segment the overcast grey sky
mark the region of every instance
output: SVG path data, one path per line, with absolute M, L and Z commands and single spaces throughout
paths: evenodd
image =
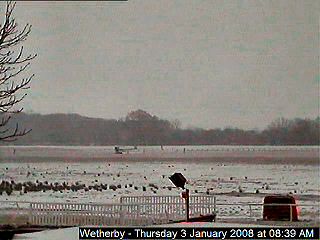
M 33 62 L 32 70 L 36 75 L 24 104 L 25 110 L 44 114 L 57 112 L 74 113 L 92 117 L 111 118 L 119 118 L 124 116 L 130 111 L 140 108 L 162 118 L 182 120 L 183 126 L 192 126 L 211 128 L 231 126 L 245 128 L 262 128 L 276 118 L 315 117 L 319 114 L 319 1 L 302 0 L 274 1 L 244 1 L 130 0 L 126 2 L 18 2 L 14 14 L 20 25 L 28 22 L 33 25 L 32 33 L 25 43 L 27 53 L 38 53 L 38 58 Z

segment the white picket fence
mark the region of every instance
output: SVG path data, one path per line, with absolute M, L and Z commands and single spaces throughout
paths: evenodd
M 98 204 L 92 203 L 88 204 L 80 203 L 56 203 L 38 202 L 30 203 L 29 212 L 29 224 L 35 225 L 58 226 L 92 225 L 109 226 L 138 226 L 156 224 L 167 223 L 171 221 L 176 221 L 186 219 L 186 208 L 184 199 L 179 196 L 136 196 L 132 197 L 128 196 L 126 197 L 121 197 L 119 204 L 109 203 L 111 204 Z M 190 217 L 197 216 L 213 213 L 215 208 L 215 196 L 190 196 Z
M 184 199 L 179 196 L 125 196 L 120 198 L 120 203 L 101 204 L 95 203 L 58 203 L 36 202 L 18 202 L 0 201 L 0 207 L 2 212 L 6 211 L 27 216 L 28 223 L 33 225 L 50 226 L 75 226 L 79 225 L 112 226 L 140 226 L 167 223 L 173 221 L 184 220 L 186 217 L 186 211 Z M 246 203 L 217 203 L 215 196 L 209 195 L 200 195 L 196 196 L 190 196 L 190 217 L 216 213 L 219 220 L 233 218 L 257 220 L 255 219 L 262 219 L 262 210 L 265 205 L 275 206 L 280 204 Z M 305 220 L 320 221 L 319 216 L 319 205 L 315 204 L 289 204 L 287 205 L 299 207 L 299 219 Z
M 31 203 L 30 208 L 29 223 L 33 225 L 62 226 L 87 225 L 99 225 L 103 226 L 110 225 L 145 225 L 149 224 L 150 220 L 140 215 L 140 206 L 137 204 L 88 204 L 63 203 Z
M 168 196 L 124 196 L 120 198 L 120 203 L 129 204 L 141 204 L 144 213 L 154 217 L 158 218 L 164 215 L 171 220 L 177 220 L 185 218 L 186 212 L 185 200 L 179 196 L 166 195 Z M 211 214 L 216 211 L 216 197 L 211 195 L 200 195 L 196 196 L 190 196 L 189 205 L 190 206 L 189 211 L 190 217 L 193 217 L 202 215 Z

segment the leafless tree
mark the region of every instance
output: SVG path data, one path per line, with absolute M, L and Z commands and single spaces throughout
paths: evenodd
M 30 87 L 30 83 L 34 75 L 29 76 L 25 78 L 20 77 L 21 73 L 25 71 L 30 65 L 30 61 L 36 57 L 36 55 L 24 55 L 24 50 L 23 46 L 20 46 L 27 38 L 31 30 L 31 25 L 27 24 L 22 28 L 18 29 L 18 25 L 12 14 L 17 2 L 7 1 L 5 5 L 5 11 L 4 22 L 0 23 L 0 100 L 0 141 L 13 141 L 31 131 L 26 129 L 21 129 L 17 123 L 14 127 L 9 127 L 9 123 L 13 114 L 20 113 L 24 108 L 17 108 L 17 105 L 23 100 L 26 95 L 25 90 Z

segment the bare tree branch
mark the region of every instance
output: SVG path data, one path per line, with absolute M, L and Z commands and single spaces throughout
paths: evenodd
M 9 134 L 2 137 L 1 136 L 1 141 L 16 141 L 18 137 L 24 136 L 25 135 L 30 132 L 31 132 L 32 129 L 28 129 L 27 131 L 27 129 L 19 130 L 19 126 L 18 123 L 17 123 L 15 128 L 13 132 Z M 6 130 L 3 132 L 7 133 L 8 131 Z
M 13 16 L 13 12 L 17 3 L 13 1 L 7 1 L 5 11 L 4 20 L 2 24 L 0 24 L 0 141 L 15 141 L 18 137 L 23 136 L 30 132 L 32 130 L 20 129 L 17 122 L 14 127 L 10 128 L 9 124 L 12 119 L 12 114 L 20 113 L 24 109 L 20 108 L 16 109 L 17 104 L 23 101 L 26 95 L 23 91 L 30 88 L 30 83 L 34 76 L 34 75 L 21 79 L 17 79 L 30 65 L 31 60 L 35 58 L 36 54 L 24 55 L 24 46 L 16 47 L 26 40 L 31 31 L 31 24 L 26 24 L 20 31 L 18 28 L 18 24 Z

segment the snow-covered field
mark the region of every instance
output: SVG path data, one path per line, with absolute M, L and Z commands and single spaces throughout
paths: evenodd
M 27 201 L 66 202 L 98 202 L 102 203 L 119 202 L 120 197 L 126 195 L 179 195 L 181 191 L 173 186 L 168 177 L 175 172 L 181 172 L 188 180 L 187 184 L 191 194 L 211 194 L 217 197 L 218 208 L 220 216 L 231 216 L 248 214 L 248 207 L 245 203 L 262 203 L 265 194 L 284 193 L 291 193 L 298 199 L 298 203 L 306 205 L 301 207 L 301 216 L 308 218 L 319 218 L 319 199 L 320 195 L 319 168 L 319 147 L 256 147 L 196 146 L 192 147 L 174 146 L 165 146 L 163 151 L 159 146 L 141 148 L 136 152 L 131 152 L 127 154 L 113 154 L 113 147 L 0 147 L 0 181 L 20 183 L 30 182 L 36 184 L 73 186 L 82 185 L 82 189 L 75 191 L 70 189 L 38 191 L 14 191 L 9 195 L 4 191 L 0 196 L 0 201 Z M 112 184 L 117 189 L 109 189 Z M 255 209 L 260 214 L 262 209 Z

